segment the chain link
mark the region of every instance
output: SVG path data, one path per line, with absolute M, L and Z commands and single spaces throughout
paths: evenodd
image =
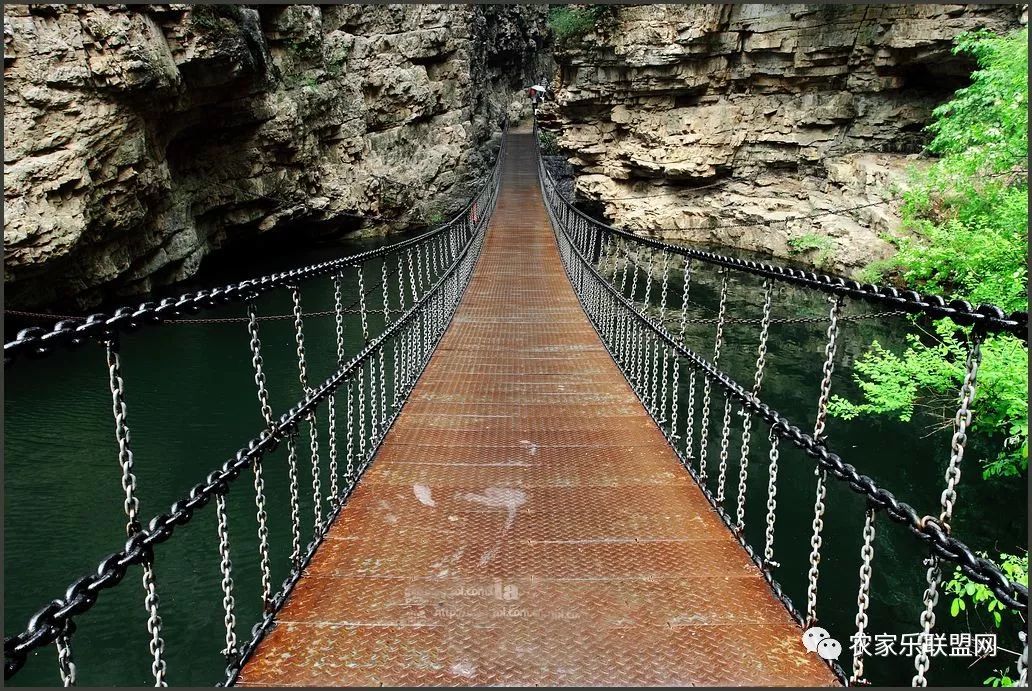
M 700 438 L 699 471 L 699 478 L 702 483 L 707 479 L 706 464 L 708 449 L 710 413 L 711 387 L 711 378 L 705 377 L 703 385 L 703 392 L 702 423 Z M 723 336 L 724 320 L 726 313 L 727 291 L 728 278 L 726 270 L 720 269 L 721 282 L 717 324 L 715 333 L 712 363 L 714 367 L 719 366 Z
M 292 541 L 292 550 L 290 556 L 290 562 L 295 570 L 300 568 L 301 552 L 301 537 L 298 476 L 297 463 L 297 447 L 296 434 L 292 433 L 287 439 L 288 457 L 288 469 L 290 504 L 291 529 Z
M 257 324 L 260 319 L 252 301 L 271 287 L 296 288 L 297 281 L 338 272 L 356 262 L 399 253 L 437 235 L 425 235 L 378 250 L 239 285 L 230 296 L 213 291 L 178 302 L 164 302 L 157 310 L 118 311 L 111 322 L 92 318 L 82 331 L 75 327 L 58 332 L 38 354 L 44 354 L 66 337 L 79 344 L 94 340 L 112 343 L 109 366 L 117 437 L 120 442 L 120 466 L 131 471 L 132 454 L 125 417 L 124 393 L 117 353 L 117 330 L 135 328 L 137 319 L 150 323 L 180 316 L 178 310 L 191 311 L 236 299 L 250 303 L 246 319 L 264 429 L 218 469 L 174 503 L 169 511 L 153 517 L 147 527 L 132 531 L 124 548 L 102 560 L 95 570 L 73 582 L 63 594 L 36 612 L 22 632 L 5 638 L 5 678 L 11 679 L 37 649 L 54 642 L 63 683 L 75 683 L 70 643 L 75 618 L 92 608 L 103 591 L 117 586 L 134 564 L 142 567 L 153 674 L 158 685 L 166 682 L 164 644 L 153 563 L 153 547 L 170 539 L 177 528 L 190 522 L 197 510 L 215 499 L 220 519 L 225 516 L 223 499 L 233 481 L 253 465 L 257 473 L 256 506 L 261 524 L 266 516 L 260 461 L 286 441 L 290 477 L 292 570 L 276 595 L 266 598 L 266 615 L 252 628 L 250 641 L 241 648 L 240 659 L 248 657 L 271 628 L 272 614 L 282 606 L 324 535 L 319 535 L 301 554 L 297 462 L 298 430 L 337 389 L 347 385 L 349 408 L 353 406 L 351 394 L 355 374 L 371 361 L 380 362 L 377 350 L 410 339 L 412 356 L 424 364 L 430 352 L 429 346 L 419 353 L 418 329 L 426 327 L 430 336 L 439 336 L 448 318 L 441 306 L 454 306 L 462 286 L 468 283 L 498 185 L 497 175 L 491 188 L 480 197 L 485 215 L 474 229 L 460 219 L 442 232 L 463 243 L 445 272 L 421 299 L 348 362 L 317 387 L 306 386 L 303 398 L 276 420 L 272 420 Z M 228 526 L 220 520 L 220 572 L 225 570 L 221 559 L 229 556 Z M 23 335 L 8 357 L 24 348 L 36 348 L 34 332 Z M 240 671 L 239 658 L 227 667 L 226 683 L 232 685 Z M 138 504 L 129 501 L 124 507 L 128 518 L 139 520 Z M 267 532 L 259 532 L 263 552 L 267 547 Z M 349 413 L 349 433 L 353 438 L 355 417 Z M 135 477 L 129 477 L 126 485 L 135 492 Z M 102 327 L 104 339 L 96 337 Z M 229 627 L 235 635 L 234 621 Z
M 71 621 L 67 621 L 62 631 L 55 640 L 55 646 L 57 651 L 58 667 L 63 687 L 72 687 L 76 685 L 76 666 L 74 662 L 70 644 L 71 636 L 71 631 L 74 630 L 74 625 Z
M 166 664 L 164 658 L 164 643 L 161 633 L 162 621 L 158 611 L 158 596 L 156 590 L 155 578 L 152 560 L 148 559 L 143 564 L 143 574 L 142 579 L 145 591 L 145 605 L 148 614 L 147 629 L 151 636 L 149 646 L 152 658 L 151 670 L 155 680 L 155 687 L 165 687 Z
M 765 569 L 769 571 L 779 566 L 778 562 L 774 561 L 774 545 L 777 502 L 776 500 L 777 488 L 778 466 L 780 453 L 779 448 L 780 437 L 777 433 L 776 428 L 772 426 L 768 436 L 770 444 L 768 476 L 766 525 L 763 564 Z
M 317 539 L 323 528 L 321 492 L 321 475 L 318 436 L 317 422 L 314 410 L 307 415 L 309 430 L 309 444 L 312 473 L 312 488 L 314 523 L 314 534 Z M 295 320 L 294 319 L 296 350 L 298 360 L 299 380 L 303 391 L 306 396 L 310 396 L 312 392 L 308 378 L 303 329 L 303 322 L 299 289 L 295 286 L 292 291 Z M 364 307 L 364 288 L 361 283 L 361 268 L 359 268 L 360 281 L 359 286 L 360 298 Z
M 971 424 L 972 418 L 971 404 L 975 398 L 977 374 L 981 361 L 981 345 L 984 333 L 979 329 L 975 329 L 971 335 L 971 341 L 965 364 L 965 373 L 959 396 L 959 405 L 954 418 L 954 431 L 951 441 L 951 456 L 945 474 L 946 486 L 941 495 L 941 506 L 940 521 L 948 531 L 952 521 L 952 516 L 957 496 L 956 488 L 961 476 L 961 465 L 967 440 L 967 430 Z
M 726 473 L 728 465 L 730 429 L 731 421 L 731 398 L 725 395 L 725 401 L 719 455 L 718 478 L 718 485 L 716 499 L 718 506 L 723 506 L 725 498 L 725 491 Z
M 965 364 L 965 375 L 959 394 L 959 404 L 954 420 L 954 431 L 951 441 L 951 457 L 945 473 L 946 487 L 941 495 L 941 512 L 938 522 L 945 533 L 949 534 L 956 497 L 956 486 L 960 478 L 960 466 L 964 453 L 967 439 L 966 432 L 971 423 L 972 417 L 971 407 L 976 391 L 977 372 L 981 361 L 981 349 L 982 331 L 976 328 L 972 332 L 970 345 Z M 924 608 L 920 616 L 920 622 L 926 638 L 930 635 L 936 621 L 935 610 L 939 597 L 939 589 L 942 575 L 938 557 L 933 554 L 929 556 L 926 576 L 927 587 L 922 598 Z M 914 686 L 927 686 L 926 674 L 930 666 L 930 659 L 923 646 L 915 656 L 916 673 L 912 681 Z M 924 517 L 923 522 L 933 521 L 932 517 Z
M 269 550 L 269 536 L 262 459 L 257 459 L 253 465 L 253 472 L 261 580 L 263 611 L 268 612 L 271 607 L 271 562 Z M 260 410 L 267 429 L 273 428 L 273 415 L 267 388 L 258 329 L 256 308 L 253 301 L 249 301 L 247 305 L 248 321 L 254 378 L 257 388 Z
M 859 587 L 857 599 L 858 610 L 855 619 L 857 630 L 856 638 L 858 642 L 862 642 L 869 621 L 867 611 L 869 607 L 872 575 L 872 562 L 874 554 L 875 524 L 875 512 L 873 508 L 868 508 L 865 514 L 865 522 L 862 534 L 863 542 L 861 549 L 861 565 L 859 571 Z M 857 645 L 854 649 L 852 668 L 853 672 L 850 681 L 850 685 L 868 685 L 868 681 L 864 677 L 863 645 Z
M 140 529 L 138 517 L 139 503 L 136 493 L 137 481 L 134 472 L 134 459 L 130 443 L 130 435 L 127 418 L 124 383 L 121 372 L 121 364 L 117 339 L 107 342 L 107 364 L 109 375 L 109 384 L 112 400 L 112 406 L 115 425 L 115 434 L 118 447 L 118 459 L 121 470 L 121 484 L 124 494 L 123 509 L 127 519 L 126 533 L 129 537 Z
M 927 561 L 926 580 L 927 586 L 922 597 L 924 608 L 920 617 L 923 633 L 926 639 L 934 627 L 936 618 L 934 611 L 939 599 L 938 585 L 941 579 L 941 570 L 936 556 L 931 556 Z M 929 654 L 922 645 L 915 657 L 915 665 L 916 673 L 912 680 L 912 685 L 916 687 L 923 687 L 927 686 L 926 674 L 930 666 Z
M 762 384 L 766 360 L 768 336 L 772 310 L 773 282 L 767 279 L 764 283 L 764 300 L 762 310 L 761 327 L 758 341 L 756 365 L 754 371 L 754 378 L 752 396 L 757 402 Z M 748 469 L 751 435 L 752 417 L 744 406 L 741 409 L 743 421 L 737 508 L 735 529 L 740 535 L 745 527 L 745 501 L 747 490 Z
M 812 523 L 811 550 L 809 558 L 810 568 L 808 574 L 807 601 L 807 627 L 817 625 L 817 593 L 822 542 L 823 518 L 825 512 L 826 484 L 826 471 L 819 465 L 814 471 L 817 479 L 815 495 L 814 518 Z M 825 443 L 823 434 L 826 424 L 828 404 L 837 345 L 838 319 L 844 301 L 839 295 L 830 299 L 832 306 L 830 311 L 822 379 L 820 385 L 813 439 L 820 443 Z
M 224 495 L 216 495 L 217 536 L 219 544 L 221 583 L 223 594 L 224 622 L 226 629 L 226 646 L 222 652 L 232 664 L 238 655 L 237 640 L 235 631 L 236 625 L 234 590 L 234 581 L 232 575 L 232 565 L 229 540 L 228 521 L 226 509 L 226 499 Z

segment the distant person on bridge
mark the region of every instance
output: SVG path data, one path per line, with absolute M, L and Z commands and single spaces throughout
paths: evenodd
M 536 109 L 538 104 L 543 101 L 547 93 L 547 88 L 541 84 L 537 84 L 527 88 L 526 91 L 527 96 L 531 99 L 532 107 L 536 117 Z

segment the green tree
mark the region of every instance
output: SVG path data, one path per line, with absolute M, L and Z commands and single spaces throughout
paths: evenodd
M 899 251 L 891 259 L 868 268 L 868 280 L 887 278 L 916 289 L 980 303 L 993 303 L 1006 310 L 1027 310 L 1028 148 L 1028 33 L 1027 28 L 1003 38 L 983 31 L 959 36 L 954 52 L 972 54 L 979 63 L 969 86 L 957 91 L 953 99 L 934 110 L 929 151 L 941 157 L 924 173 L 915 172 L 902 209 L 904 233 L 893 239 Z M 835 396 L 830 413 L 845 418 L 868 414 L 888 415 L 908 421 L 919 403 L 942 406 L 948 426 L 964 372 L 969 333 L 947 320 L 935 322 L 932 333 L 908 337 L 905 350 L 897 355 L 876 342 L 856 363 L 853 375 L 864 399 L 856 403 Z M 992 450 L 982 460 L 983 476 L 1018 476 L 1028 468 L 1028 348 L 1023 342 L 1009 335 L 989 335 L 983 343 L 972 429 Z M 951 598 L 950 612 L 955 617 L 970 610 L 988 612 L 997 628 L 1010 612 L 986 587 L 971 581 L 958 569 L 943 589 Z M 1002 552 L 996 560 L 1010 579 L 1028 585 L 1028 553 L 1018 556 Z M 1012 686 L 1010 668 L 997 670 L 982 683 L 993 686 Z
M 889 279 L 916 289 L 980 303 L 993 303 L 1008 311 L 1027 310 L 1028 146 L 1028 35 L 1025 29 L 1005 37 L 983 32 L 960 35 L 954 51 L 972 54 L 979 64 L 970 85 L 957 91 L 954 98 L 934 110 L 929 151 L 941 155 L 935 164 L 923 172 L 914 172 L 902 209 L 903 233 L 893 238 L 898 251 L 891 259 L 871 265 L 867 272 L 869 279 Z M 897 355 L 875 342 L 857 363 L 853 375 L 864 397 L 859 403 L 835 396 L 830 412 L 846 419 L 863 414 L 882 414 L 909 421 L 918 402 L 950 409 L 963 378 L 968 334 L 947 320 L 936 323 L 932 332 L 909 338 L 905 350 Z M 1008 335 L 992 335 L 983 344 L 973 431 L 997 441 L 999 451 L 982 459 L 984 476 L 1015 476 L 1028 468 L 1028 353 L 1026 344 Z

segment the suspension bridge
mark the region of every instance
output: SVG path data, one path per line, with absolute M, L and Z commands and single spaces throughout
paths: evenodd
M 840 483 L 864 501 L 860 547 L 855 563 L 855 635 L 867 634 L 876 531 L 894 527 L 912 534 L 911 558 L 925 574 L 918 630 L 933 637 L 943 580 L 956 566 L 1009 607 L 1027 615 L 1027 589 L 968 547 L 951 529 L 984 335 L 1002 332 L 1025 338 L 1027 315 L 695 250 L 612 228 L 577 211 L 542 163 L 534 133 L 528 127 L 506 133 L 492 174 L 468 208 L 440 228 L 379 249 L 249 281 L 22 332 L 4 347 L 8 370 L 23 359 L 56 357 L 67 348 L 99 347 L 106 359 L 127 541 L 5 639 L 5 675 L 8 680 L 52 650 L 56 681 L 75 684 L 77 625 L 104 594 L 134 572 L 148 621 L 140 643 L 156 685 L 173 684 L 158 590 L 162 545 L 189 523 L 209 519 L 216 527 L 220 598 L 205 605 L 222 610 L 226 685 L 856 685 L 866 683 L 865 654 L 854 650 L 849 670 L 806 649 L 803 629 L 820 624 L 822 534 L 828 483 Z M 876 315 L 948 318 L 971 331 L 941 500 L 933 515 L 915 509 L 836 454 L 825 430 L 836 353 L 846 301 L 884 310 Z M 265 424 L 259 433 L 164 513 L 147 520 L 139 499 L 120 344 L 132 334 L 231 304 L 244 305 L 245 353 L 253 367 L 255 409 Z M 762 400 L 776 287 L 789 284 L 827 299 L 820 381 L 812 421 L 791 421 Z M 259 304 L 270 294 L 289 294 L 300 399 L 278 418 L 271 406 Z M 812 467 L 812 520 L 805 534 L 778 534 L 779 463 L 790 448 Z M 262 608 L 255 622 L 242 623 L 231 537 L 245 531 L 253 537 Z M 726 330 L 734 322 L 755 328 L 753 380 L 744 386 L 720 368 Z M 779 580 L 778 544 L 807 542 L 806 602 L 798 609 Z M 332 291 L 335 342 L 307 340 L 302 298 L 319 287 Z M 689 320 L 690 293 L 706 271 L 719 289 L 715 318 Z M 758 318 L 738 319 L 728 312 L 728 294 L 739 277 L 754 279 Z M 249 487 L 251 526 L 229 525 L 227 505 L 239 485 Z M 935 655 L 923 646 L 915 653 L 909 682 L 925 686 Z M 320 382 L 310 371 L 313 350 L 333 349 L 335 368 Z M 275 511 L 289 515 L 289 544 L 274 544 L 268 525 Z M 273 473 L 289 480 L 287 505 L 274 507 L 267 488 Z M 698 342 L 691 321 L 714 327 L 708 341 Z M 756 435 L 770 448 L 763 466 L 755 462 Z M 348 329 L 361 330 L 360 349 L 348 354 Z M 344 285 L 357 285 L 357 305 L 344 305 Z M 289 566 L 281 586 L 273 586 L 278 562 Z M 1027 645 L 1016 661 L 1024 682 Z

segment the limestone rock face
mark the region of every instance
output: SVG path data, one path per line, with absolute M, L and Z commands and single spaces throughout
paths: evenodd
M 193 275 L 206 253 L 270 232 L 323 226 L 345 231 L 362 225 L 354 214 L 430 220 L 462 205 L 478 186 L 503 111 L 520 111 L 518 91 L 539 73 L 549 38 L 543 7 L 296 5 L 264 6 L 114 5 L 6 5 L 4 9 L 5 141 L 5 282 L 8 307 L 60 304 L 85 308 L 103 300 L 146 292 Z
M 898 204 L 888 203 L 906 184 L 906 168 L 920 161 L 931 110 L 965 83 L 974 63 L 950 52 L 957 34 L 980 28 L 1006 33 L 1027 21 L 1021 5 L 745 5 L 646 5 L 615 8 L 597 22 L 594 31 L 557 49 L 557 99 L 544 110 L 541 121 L 559 128 L 558 142 L 577 171 L 576 187 L 582 195 L 602 201 L 606 215 L 620 225 L 683 241 L 724 244 L 777 256 L 800 258 L 846 274 L 892 251 L 880 234 L 898 224 Z M 858 206 L 865 207 L 842 215 L 824 212 Z

